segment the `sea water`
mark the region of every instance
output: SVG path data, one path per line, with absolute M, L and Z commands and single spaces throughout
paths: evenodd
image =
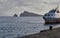
M 4 17 L 5 16 L 1 17 L 0 18 L 0 38 L 5 38 L 3 37 L 8 38 L 14 38 L 15 37 L 28 35 L 38 33 L 42 30 L 43 30 L 49 29 L 49 25 L 50 27 L 51 25 L 55 28 L 60 27 L 60 24 L 48 24 L 46 25 L 43 18 L 41 17 L 9 17 L 11 16 L 7 17 L 8 16 Z

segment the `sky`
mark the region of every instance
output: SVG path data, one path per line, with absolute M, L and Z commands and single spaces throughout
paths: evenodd
M 56 6 L 60 4 L 60 0 L 0 0 L 0 16 L 13 16 L 15 13 L 19 15 L 22 13 L 24 12 L 22 11 L 27 11 L 38 14 L 43 15 L 49 11 L 50 10 L 56 8 Z

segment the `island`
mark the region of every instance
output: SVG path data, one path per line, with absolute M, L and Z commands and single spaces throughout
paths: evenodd
M 25 11 L 24 12 L 20 14 L 20 17 L 32 16 L 41 16 L 43 15 L 39 15 L 31 12 Z

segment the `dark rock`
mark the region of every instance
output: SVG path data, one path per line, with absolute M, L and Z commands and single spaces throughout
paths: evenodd
M 15 14 L 14 13 L 14 17 L 17 17 L 19 15 Z

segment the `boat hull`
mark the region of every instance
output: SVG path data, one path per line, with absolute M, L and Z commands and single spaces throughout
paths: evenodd
M 49 19 L 44 19 L 45 21 L 45 23 L 60 23 L 60 18 L 54 18 L 56 19 L 51 20 L 53 19 L 47 20 Z

